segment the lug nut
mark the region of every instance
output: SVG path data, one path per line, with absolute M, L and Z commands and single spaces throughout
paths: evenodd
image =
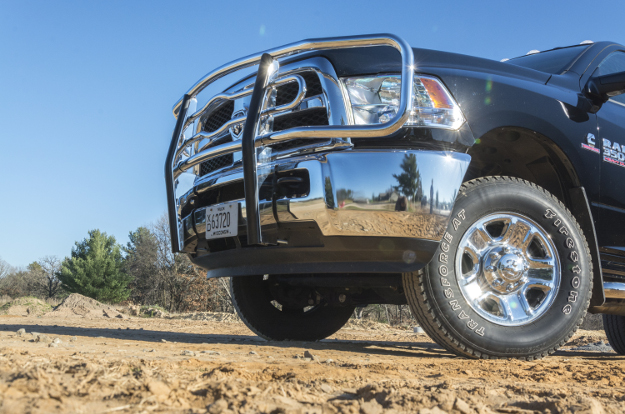
M 491 271 L 491 272 L 496 270 L 494 266 L 490 265 L 486 267 L 486 270 Z
M 489 253 L 491 254 L 489 255 L 491 259 L 495 259 L 499 258 L 499 254 L 495 252 L 491 252 L 493 253 Z
M 338 297 L 340 303 L 344 303 L 346 300 L 346 295 L 344 294 L 340 294 Z
M 510 247 L 506 246 L 503 249 L 504 252 L 506 253 L 510 253 L 511 251 Z
M 509 284 L 506 288 L 507 292 L 508 290 L 509 292 L 513 290 L 515 286 L 513 284 Z

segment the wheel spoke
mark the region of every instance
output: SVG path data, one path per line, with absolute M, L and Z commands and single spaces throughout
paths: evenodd
M 474 266 L 478 265 L 480 260 L 480 256 L 478 252 L 475 251 L 472 245 L 466 245 L 464 248 L 464 253 L 470 256 L 473 264 Z
M 525 290 L 536 288 L 541 290 L 546 293 L 550 292 L 554 288 L 553 283 L 551 279 L 547 280 L 539 278 L 530 277 L 525 284 Z
M 542 259 L 528 258 L 527 262 L 530 267 L 527 272 L 527 276 L 534 279 L 541 280 L 552 280 L 554 277 L 555 260 L 551 258 Z
M 463 274 L 459 281 L 459 284 L 464 287 L 476 281 L 478 277 L 478 272 L 479 271 L 475 270 L 469 273 Z
M 462 279 L 459 284 L 463 291 L 469 301 L 473 301 L 478 298 L 484 294 L 482 287 L 480 285 L 477 273 L 470 278 Z
M 525 250 L 526 246 L 531 239 L 530 235 L 531 227 L 527 224 L 518 220 L 515 220 L 511 222 L 503 236 L 502 241 L 517 248 Z
M 481 252 L 488 247 L 489 243 L 492 243 L 493 240 L 487 231 L 482 227 L 476 227 L 473 231 L 468 241 L 474 247 L 477 252 Z
M 519 291 L 516 296 L 518 300 L 518 301 L 526 315 L 526 316 L 530 316 L 533 315 L 534 311 L 531 307 L 528 301 L 524 291 Z
M 554 259 L 552 258 L 546 258 L 540 259 L 532 258 L 528 258 L 527 260 L 530 267 L 530 269 L 549 270 L 549 271 L 553 270 L 555 263 Z
M 529 316 L 525 309 L 525 306 L 529 309 L 529 304 L 527 304 L 527 301 L 523 295 L 513 294 L 501 297 L 501 302 L 505 311 L 505 316 L 508 321 L 517 321 L 525 319 Z M 520 300 L 522 296 L 523 300 Z M 525 305 L 522 303 L 524 301 Z

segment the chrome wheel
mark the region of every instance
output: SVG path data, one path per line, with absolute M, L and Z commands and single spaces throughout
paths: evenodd
M 494 323 L 506 326 L 519 326 L 529 324 L 542 316 L 550 307 L 558 291 L 561 276 L 559 259 L 553 242 L 546 231 L 530 219 L 518 213 L 499 213 L 486 216 L 474 223 L 465 233 L 460 242 L 455 261 L 457 280 L 461 291 L 469 306 L 481 316 Z

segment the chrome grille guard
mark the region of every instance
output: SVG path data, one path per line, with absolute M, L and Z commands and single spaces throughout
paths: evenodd
M 233 61 L 209 73 L 192 87 L 174 107 L 174 114 L 177 120 L 165 164 L 165 174 L 172 248 L 175 253 L 181 250 L 180 230 L 181 224 L 175 191 L 175 180 L 185 171 L 207 160 L 227 154 L 242 151 L 245 196 L 247 219 L 247 242 L 251 245 L 263 244 L 259 216 L 256 148 L 295 138 L 377 138 L 393 134 L 405 124 L 410 115 L 409 108 L 413 95 L 414 59 L 412 49 L 405 40 L 390 34 L 367 35 L 303 40 Z M 279 66 L 279 59 L 306 52 L 323 50 L 375 46 L 392 46 L 401 53 L 401 97 L 397 114 L 391 122 L 377 125 L 355 125 L 299 127 L 259 135 L 259 117 L 265 114 L 264 102 L 268 88 L 287 82 L 288 78 L 276 79 Z M 189 138 L 185 138 L 184 131 L 216 103 L 225 100 L 232 100 L 252 94 L 247 118 L 235 118 L 210 134 L 198 130 Z M 233 93 L 223 93 L 215 96 L 199 111 L 187 114 L 192 103 L 200 92 L 215 81 L 236 71 L 255 65 L 259 65 L 253 90 L 246 89 Z M 241 140 L 227 143 L 208 148 L 211 141 L 232 126 L 243 121 L 245 122 Z M 288 80 L 298 82 L 299 93 L 293 102 L 270 110 L 276 112 L 298 104 L 303 99 L 302 80 L 292 76 Z M 201 140 L 210 141 L 193 155 L 192 146 Z

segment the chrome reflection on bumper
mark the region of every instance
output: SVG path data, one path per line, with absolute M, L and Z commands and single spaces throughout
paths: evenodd
M 470 161 L 470 155 L 454 152 L 407 150 L 346 150 L 320 154 L 313 154 L 272 162 L 269 170 L 293 170 L 306 169 L 311 184 L 306 197 L 275 200 L 275 206 L 269 201 L 259 203 L 260 224 L 263 231 L 277 223 L 316 222 L 323 236 L 406 237 L 440 242 L 446 229 L 456 196 Z M 202 238 L 205 231 L 205 208 L 199 208 L 183 219 L 183 240 L 186 248 L 198 236 Z M 241 169 L 235 170 L 215 181 L 214 188 L 243 182 L 243 175 Z M 244 199 L 240 199 L 241 207 L 240 233 L 244 234 L 247 217 Z M 262 237 L 270 243 L 278 243 L 266 234 Z

